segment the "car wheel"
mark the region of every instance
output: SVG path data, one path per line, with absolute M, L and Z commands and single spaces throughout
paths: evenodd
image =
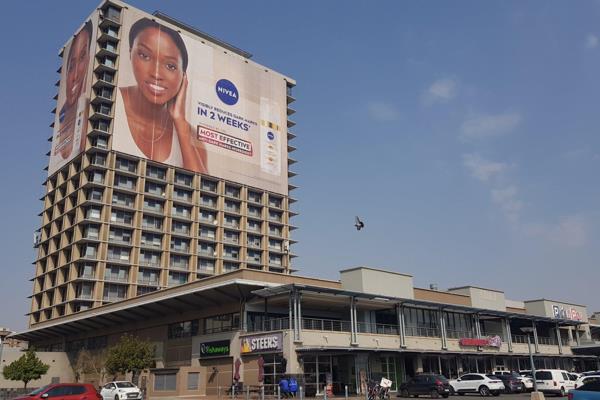
M 486 397 L 490 395 L 490 391 L 488 387 L 486 386 L 481 386 L 478 391 L 481 396 Z
M 443 394 L 442 397 L 444 398 L 448 398 L 449 396 L 449 394 Z
M 453 387 L 451 386 L 450 385 L 449 391 L 450 395 L 455 395 L 456 393 Z
M 560 397 L 564 397 L 566 393 L 565 394 L 565 390 L 564 387 L 561 387 L 560 392 Z
M 431 398 L 436 399 L 439 397 L 439 392 L 436 390 L 432 390 L 430 393 Z
M 500 396 L 500 391 L 495 391 L 491 393 L 493 394 L 492 395 L 496 397 L 499 396 Z
M 407 389 L 402 389 L 400 393 L 400 397 L 406 398 L 410 397 L 409 393 Z
M 119 400 L 119 396 L 117 395 L 115 395 L 114 400 Z

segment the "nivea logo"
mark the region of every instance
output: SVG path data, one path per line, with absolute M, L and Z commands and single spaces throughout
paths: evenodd
M 239 94 L 237 89 L 235 85 L 230 81 L 226 79 L 220 79 L 216 84 L 216 91 L 217 95 L 221 101 L 228 105 L 232 105 L 236 104 L 239 98 Z
M 267 138 L 272 141 L 273 139 L 274 141 L 275 137 L 273 133 L 274 132 L 269 131 L 267 134 Z

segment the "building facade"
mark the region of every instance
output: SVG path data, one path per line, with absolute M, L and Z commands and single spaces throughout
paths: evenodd
M 163 15 L 150 15 L 118 1 L 104 1 L 60 52 L 64 64 L 59 70 L 57 102 L 49 162 L 40 228 L 35 239 L 36 255 L 29 326 L 177 285 L 240 269 L 249 269 L 290 274 L 292 217 L 289 177 L 295 174 L 288 169 L 295 161 L 287 156 L 292 151 L 291 110 L 293 80 L 250 61 L 251 55 Z M 167 87 L 167 74 L 178 68 L 187 69 L 187 103 L 182 127 L 167 109 L 170 102 L 159 104 L 157 110 L 135 110 L 146 96 L 149 108 L 156 106 Z M 150 132 L 172 137 L 170 142 L 151 136 L 153 153 L 147 153 L 143 135 Z M 146 78 L 138 60 L 148 62 L 156 55 L 156 68 Z M 174 62 L 158 58 L 159 45 L 174 53 Z M 183 132 L 189 130 L 191 155 L 187 160 Z M 209 124 L 204 113 L 219 120 Z M 215 92 L 209 86 L 220 77 Z M 136 46 L 144 46 L 149 55 L 140 52 Z M 155 32 L 163 35 L 153 40 Z M 160 145 L 167 150 L 160 155 Z
M 192 282 L 39 324 L 17 336 L 29 341 L 41 350 L 64 351 L 74 356 L 82 347 L 92 351 L 111 346 L 125 331 L 155 344 L 155 367 L 143 374 L 140 383 L 151 397 L 223 394 L 236 379 L 252 390 L 262 387 L 272 393 L 283 376 L 295 376 L 308 396 L 321 395 L 328 389 L 335 394 L 343 394 L 347 385 L 351 393 L 364 393 L 367 380 L 385 376 L 393 381 L 393 390 L 410 377 L 422 372 L 437 372 L 453 378 L 467 372 L 490 372 L 496 370 L 530 370 L 528 339 L 522 328 L 534 329 L 529 338 L 536 368 L 560 368 L 576 371 L 598 369 L 598 356 L 577 354 L 574 350 L 591 338 L 586 309 L 578 305 L 541 300 L 522 302 L 506 300 L 502 291 L 471 287 L 440 291 L 413 287 L 412 276 L 362 267 L 342 271 L 340 281 L 333 281 L 244 269 Z M 576 309 L 577 314 L 553 314 L 553 305 Z M 99 377 L 87 376 L 88 380 L 97 384 Z

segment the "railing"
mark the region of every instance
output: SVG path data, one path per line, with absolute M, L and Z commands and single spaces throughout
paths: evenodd
M 549 337 L 539 337 L 538 335 L 538 344 L 545 345 L 558 345 L 558 344 L 555 338 Z
M 431 337 L 441 337 L 439 328 L 434 328 L 423 326 L 405 326 L 405 332 L 406 336 L 410 336 Z
M 522 344 L 526 344 L 528 343 L 527 339 L 527 335 L 512 335 L 512 341 L 513 343 Z M 533 345 L 533 340 L 531 340 L 531 341 Z
M 385 324 L 372 323 L 358 322 L 357 325 L 357 329 L 358 333 L 367 333 L 389 335 L 399 335 L 399 328 L 397 325 Z
M 289 318 L 274 318 L 272 319 L 264 320 L 260 322 L 256 323 L 249 323 L 247 328 L 248 332 L 272 331 L 279 330 L 285 330 L 290 329 Z
M 447 338 L 451 339 L 472 338 L 476 336 L 472 331 L 454 330 L 447 330 Z
M 351 328 L 350 321 L 346 321 L 325 319 L 302 318 L 302 329 L 309 330 L 327 331 L 336 332 L 350 332 Z

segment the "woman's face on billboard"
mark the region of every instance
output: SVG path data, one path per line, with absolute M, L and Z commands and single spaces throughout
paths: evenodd
M 85 79 L 89 63 L 89 46 L 90 38 L 88 33 L 86 30 L 82 30 L 77 34 L 72 43 L 67 62 L 66 87 L 66 104 L 70 106 L 76 103 L 82 92 L 85 83 Z
M 134 40 L 131 51 L 131 56 L 133 72 L 139 88 L 144 97 L 153 104 L 164 104 L 176 96 L 180 88 L 183 78 L 182 58 L 180 50 L 170 36 L 161 32 L 158 28 L 151 27 L 142 30 Z

